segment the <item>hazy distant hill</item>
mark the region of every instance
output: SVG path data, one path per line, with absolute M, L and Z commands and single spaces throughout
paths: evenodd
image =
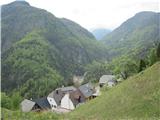
M 160 13 L 150 12 L 141 12 L 139 13 L 138 13 L 134 16 L 126 21 L 116 29 L 109 34 L 104 37 L 103 40 L 105 43 L 108 49 L 109 54 L 113 57 L 122 55 L 127 54 L 131 54 L 129 53 L 133 52 L 136 54 L 140 54 L 140 56 L 143 56 L 147 50 L 148 49 L 153 45 L 155 41 L 160 41 L 160 36 L 159 32 L 160 30 L 159 26 L 160 20 Z
M 63 84 L 71 84 L 71 80 L 73 75 L 75 74 L 79 75 L 84 73 L 84 66 L 94 60 L 102 59 L 107 57 L 106 47 L 102 44 L 96 41 L 93 35 L 85 29 L 79 25 L 69 20 L 65 19 L 61 19 L 56 17 L 47 11 L 30 6 L 29 3 L 22 1 L 16 1 L 9 4 L 2 6 L 2 91 L 11 91 L 14 89 L 19 89 L 23 96 L 33 97 L 45 95 L 50 91 L 59 86 Z
M 95 37 L 97 40 L 101 40 L 103 37 L 111 32 L 111 30 L 103 28 L 96 28 L 98 29 L 94 29 L 92 32 L 92 33 Z

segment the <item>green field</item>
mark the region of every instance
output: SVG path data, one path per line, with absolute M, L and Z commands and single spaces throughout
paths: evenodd
M 44 112 L 38 113 L 32 112 L 24 113 L 20 111 L 12 111 L 2 108 L 1 111 L 1 116 L 3 116 L 4 120 L 59 120 L 59 115 L 56 114 L 52 112 Z

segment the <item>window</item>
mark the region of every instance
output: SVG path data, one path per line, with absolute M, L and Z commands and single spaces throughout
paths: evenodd
M 81 100 L 81 96 L 79 96 L 78 101 L 80 104 Z
M 51 107 L 54 108 L 52 107 L 57 108 L 55 107 L 57 106 L 52 104 Z

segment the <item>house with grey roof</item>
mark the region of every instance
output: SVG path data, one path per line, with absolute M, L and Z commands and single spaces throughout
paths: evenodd
M 26 99 L 25 99 L 21 102 L 20 106 L 21 104 L 21 108 L 22 112 L 27 112 L 32 111 L 36 103 L 33 101 Z
M 65 94 L 68 93 L 78 90 L 73 86 L 67 86 L 69 87 L 64 87 L 58 88 L 50 93 L 47 97 L 47 99 L 52 108 L 52 110 L 56 109 L 57 107 L 61 105 L 61 101 Z
M 23 112 L 36 111 L 37 112 L 51 109 L 51 107 L 46 97 L 42 98 L 41 98 L 33 100 L 24 99 L 21 103 L 21 109 Z
M 63 92 L 59 90 L 54 90 L 56 91 L 52 91 L 47 97 L 47 99 L 52 108 L 53 109 L 57 108 L 61 103 L 61 99 L 63 98 L 64 94 Z
M 79 89 L 84 96 L 86 100 L 88 100 L 92 98 L 93 98 L 93 94 L 95 93 L 95 90 L 92 84 L 90 83 L 86 83 L 88 84 L 81 85 L 79 88 Z
M 73 91 L 69 93 L 67 93 L 65 94 L 61 101 L 61 106 L 59 107 L 64 108 L 70 110 L 71 110 L 75 109 L 78 105 L 84 102 L 85 102 L 85 98 L 82 93 L 81 93 L 79 89 L 75 90 L 77 91 Z
M 61 90 L 63 92 L 69 92 L 76 91 L 76 88 L 73 86 L 69 86 L 65 87 L 62 87 L 55 90 Z
M 51 109 L 51 107 L 47 99 L 47 97 L 42 97 L 44 98 L 41 98 L 33 100 L 36 104 L 35 105 L 36 110 L 35 108 L 34 111 L 42 111 Z
M 23 112 L 36 111 L 49 110 L 51 109 L 55 111 L 59 109 L 60 108 L 64 109 L 69 110 L 69 111 L 74 109 L 81 104 L 85 102 L 85 101 L 90 99 L 94 97 L 95 90 L 91 83 L 87 83 L 87 84 L 82 85 L 78 88 L 76 88 L 73 86 L 64 87 L 58 88 L 53 91 L 46 97 L 41 98 L 33 100 L 28 100 L 26 99 L 22 101 L 21 106 Z
M 100 78 L 99 83 L 100 87 L 104 87 L 102 86 L 107 85 L 110 87 L 114 86 L 115 84 L 116 86 L 117 80 L 116 82 L 116 77 L 113 75 L 104 75 Z

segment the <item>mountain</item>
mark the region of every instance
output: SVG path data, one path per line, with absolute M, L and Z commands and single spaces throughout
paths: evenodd
M 48 12 L 44 10 L 33 7 L 29 5 L 30 4 L 24 1 L 16 1 L 6 5 L 2 6 L 2 47 L 2 51 L 4 51 L 9 48 L 12 44 L 13 43 L 19 40 L 25 36 L 28 32 L 35 30 L 44 29 L 51 30 L 54 34 L 57 33 L 59 33 L 56 35 L 54 35 L 55 37 L 51 39 L 65 39 L 62 37 L 65 36 L 69 36 L 69 37 L 74 35 L 75 37 L 75 34 L 72 34 L 73 31 L 68 30 L 67 26 L 66 28 L 65 20 L 67 21 L 67 19 L 64 20 L 62 19 L 56 18 L 55 16 Z M 93 35 L 86 30 L 85 30 L 81 27 L 78 24 L 77 26 L 81 29 L 79 31 L 85 31 L 85 33 L 83 32 L 83 35 L 87 38 L 89 38 L 94 39 Z M 62 35 L 60 36 L 59 34 L 63 34 L 63 36 Z M 63 31 L 60 29 L 64 29 Z M 73 23 L 72 21 L 69 22 Z M 8 34 L 10 35 L 5 35 Z M 77 25 L 74 26 L 76 28 L 75 26 Z
M 92 32 L 92 33 L 98 41 L 99 40 L 100 40 L 105 36 L 111 32 L 111 30 L 103 28 L 96 28 L 98 29 L 94 29 Z
M 101 43 L 95 40 L 94 36 L 89 32 L 76 23 L 67 19 L 63 18 L 58 18 L 45 10 L 37 8 L 30 6 L 28 2 L 22 1 L 16 1 L 9 4 L 2 6 L 2 15 L 1 19 L 2 23 L 1 26 L 2 30 L 2 91 L 9 93 L 12 91 L 19 91 L 23 97 L 39 97 L 45 95 L 52 90 L 58 86 L 72 84 L 72 79 L 73 75 L 82 75 L 84 72 L 84 66 L 94 60 L 99 60 L 106 59 L 107 57 L 106 47 Z
M 132 53 L 136 55 L 136 56 L 143 57 L 149 48 L 150 48 L 158 41 L 160 41 L 160 36 L 159 32 L 160 30 L 159 25 L 160 21 L 159 16 L 160 18 L 160 13 L 152 12 L 142 12 L 138 13 L 134 16 L 123 23 L 116 29 L 110 33 L 105 36 L 102 41 L 106 44 L 110 57 L 115 57 L 127 54 L 131 54 Z
M 104 89 L 101 96 L 95 99 L 90 101 L 84 105 L 83 105 L 79 107 L 74 111 L 69 114 L 68 117 L 71 120 L 79 119 L 88 120 L 93 120 L 91 119 L 100 120 L 106 119 L 109 120 L 130 119 L 141 119 L 145 120 L 150 119 L 158 119 L 159 117 L 160 112 L 159 108 L 160 94 L 159 86 L 160 88 L 160 73 L 159 75 L 160 67 L 160 62 L 159 62 L 148 68 L 144 71 L 126 80 L 113 88 L 109 89 Z

